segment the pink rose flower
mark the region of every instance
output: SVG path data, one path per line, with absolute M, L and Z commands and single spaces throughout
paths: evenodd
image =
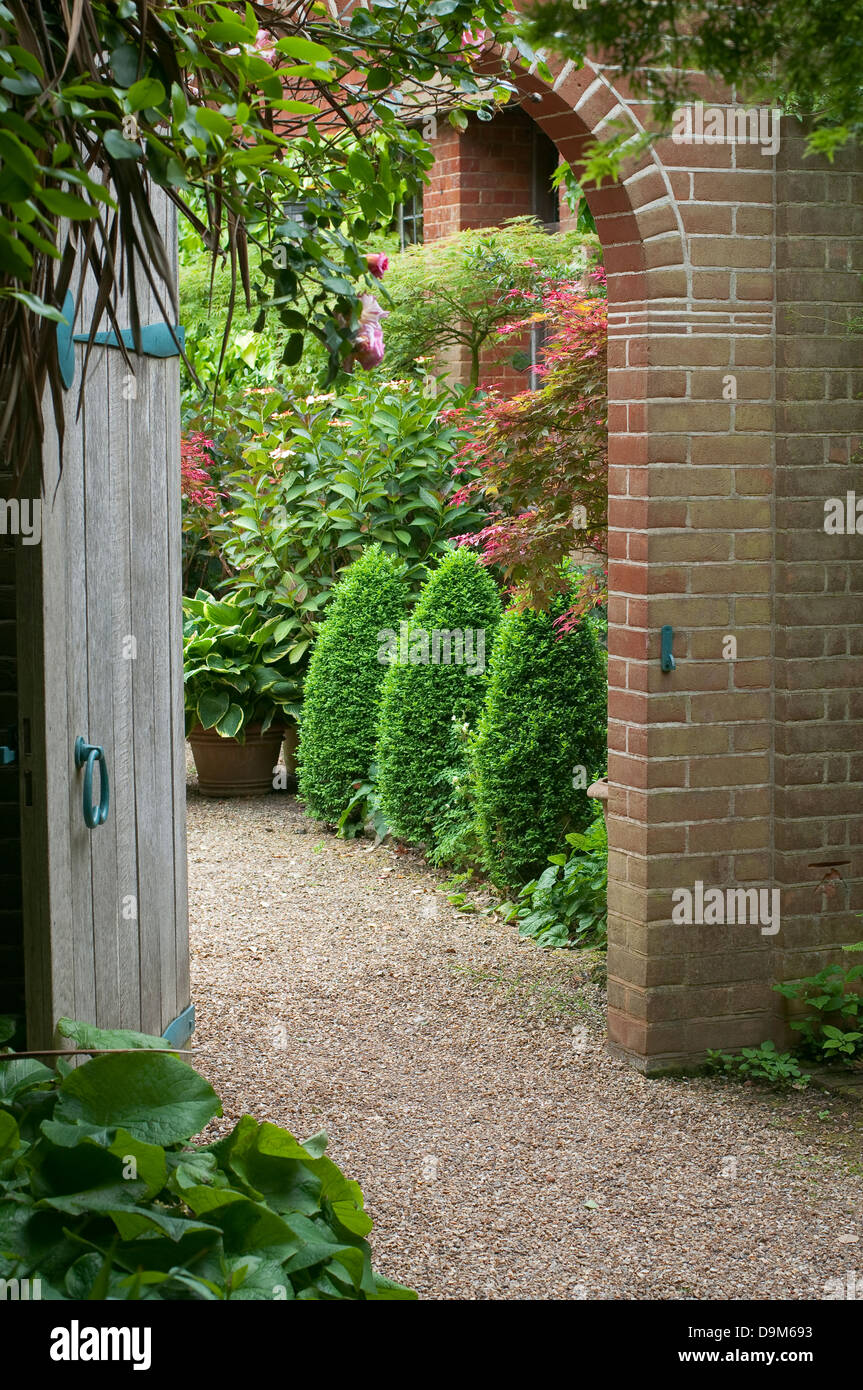
M 381 280 L 389 267 L 389 258 L 386 254 L 380 253 L 371 253 L 366 256 L 367 268 L 374 278 Z
M 380 365 L 383 360 L 385 350 L 381 319 L 389 313 L 384 310 L 373 296 L 365 294 L 360 297 L 361 309 L 359 328 L 354 344 L 351 360 L 357 361 L 365 370 L 371 370 Z
M 361 326 L 372 323 L 379 324 L 382 318 L 388 316 L 388 311 L 384 311 L 374 296 L 364 293 L 360 298 L 361 307 L 360 322 Z
M 276 55 L 276 51 L 274 45 L 276 41 L 270 31 L 265 29 L 259 29 L 255 39 L 255 47 L 262 57 L 268 62 L 272 62 Z
M 382 329 L 378 323 L 371 323 L 360 329 L 356 339 L 352 356 L 365 370 L 371 370 L 380 365 L 384 359 L 385 347 Z

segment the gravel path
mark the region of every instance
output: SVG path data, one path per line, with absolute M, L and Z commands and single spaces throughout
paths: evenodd
M 304 817 L 295 800 L 284 794 L 232 802 L 201 799 L 192 773 L 189 791 L 189 842 L 196 1063 L 221 1094 L 226 1115 L 207 1134 L 224 1133 L 245 1111 L 284 1125 L 301 1138 L 325 1128 L 331 1156 L 361 1184 L 376 1227 L 371 1237 L 376 1267 L 436 1299 L 821 1299 L 825 1281 L 863 1267 L 862 1112 L 818 1091 L 782 1097 L 704 1079 L 647 1080 L 605 1053 L 596 962 L 567 953 L 542 953 L 494 919 L 457 912 L 440 891 L 440 879 L 414 856 L 338 840 Z

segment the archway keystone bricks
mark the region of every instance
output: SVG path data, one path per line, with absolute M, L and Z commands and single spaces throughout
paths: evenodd
M 706 1051 L 788 1039 L 787 1003 L 771 986 L 816 971 L 863 934 L 863 612 L 863 534 L 826 534 L 825 501 L 863 493 L 863 468 L 856 456 L 863 433 L 863 343 L 850 329 L 863 301 L 863 163 L 857 155 L 804 159 L 804 131 L 784 119 L 775 155 L 753 144 L 656 144 L 620 182 L 587 192 L 605 252 L 609 295 L 609 1039 L 638 1066 L 650 1072 L 700 1061 Z M 572 164 L 611 117 L 642 125 L 649 114 L 612 72 L 563 66 L 551 86 L 525 74 L 523 108 Z M 755 922 L 718 925 L 672 922 L 673 892 L 707 887 L 779 889 L 778 931 Z M 467 203 L 459 136 L 442 135 L 449 167 L 426 207 L 449 230 L 506 217 L 499 184 Z M 675 670 L 660 668 L 660 630 L 672 626 Z M 701 84 L 706 103 L 732 106 L 731 96 Z

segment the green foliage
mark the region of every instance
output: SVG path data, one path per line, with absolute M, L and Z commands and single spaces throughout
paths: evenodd
M 499 887 L 514 889 L 541 874 L 550 854 L 556 853 L 567 833 L 586 830 L 594 809 L 583 788 L 605 770 L 607 685 L 604 657 L 589 618 L 572 631 L 561 631 L 554 621 L 566 612 L 571 598 L 565 592 L 552 600 L 547 612 L 509 611 L 502 621 L 492 658 L 488 699 L 479 722 L 475 751 L 478 826 L 489 876 Z
M 757 4 L 705 3 L 701 0 L 663 0 L 663 4 L 645 4 L 643 0 L 616 0 L 613 5 L 591 4 L 576 8 L 567 0 L 541 0 L 531 6 L 527 21 L 531 41 L 582 62 L 585 54 L 600 52 L 643 92 L 648 89 L 660 120 L 669 121 L 675 107 L 702 95 L 694 76 L 703 72 L 736 89 L 738 102 L 758 102 L 815 119 L 808 146 L 832 159 L 834 151 L 863 133 L 863 91 L 861 87 L 859 35 L 863 14 L 861 0 L 840 4 L 835 0 L 762 0 Z M 608 131 L 588 149 L 584 166 L 585 180 L 618 173 L 620 163 L 603 164 Z
M 449 396 L 425 396 L 417 384 L 367 378 L 346 384 L 344 390 L 294 403 L 276 390 L 263 391 L 248 400 L 240 427 L 250 433 L 241 445 L 243 465 L 227 477 L 233 504 L 221 528 L 214 528 L 226 561 L 237 576 L 230 586 L 238 601 L 279 609 L 295 644 L 311 645 L 339 577 L 369 544 L 379 543 L 385 554 L 406 559 L 408 583 L 417 590 L 425 577 L 425 563 L 449 549 L 449 537 L 482 523 L 483 507 L 471 502 L 450 506 L 457 482 L 453 477 L 455 430 L 440 419 Z
M 133 1051 L 97 1056 L 75 1070 L 61 1058 L 55 1072 L 37 1061 L 0 1051 L 0 1278 L 39 1280 L 41 1298 L 56 1300 L 351 1300 L 412 1299 L 413 1292 L 374 1273 L 366 1237 L 371 1227 L 360 1189 L 325 1155 L 326 1135 L 317 1134 L 303 1144 L 279 1126 L 244 1115 L 225 1138 L 207 1145 L 192 1145 L 190 1139 L 223 1110 L 208 1081 L 167 1050 L 165 1040 L 134 1034 Z M 130 1046 L 126 1034 L 63 1021 L 70 1035 L 89 1049 Z
M 515 904 L 504 905 L 508 909 L 506 921 L 517 921 L 520 936 L 531 938 L 545 948 L 605 946 L 607 925 L 607 873 L 608 843 L 604 816 L 600 811 L 584 834 L 572 833 L 565 836 L 570 852 L 549 855 L 549 865 L 539 877 L 522 887 Z
M 597 237 L 578 231 L 549 236 L 534 218 L 522 217 L 508 220 L 499 228 L 472 229 L 412 247 L 392 258 L 385 285 L 390 316 L 386 324 L 388 361 L 400 372 L 414 371 L 416 359 L 430 359 L 447 347 L 465 347 L 471 360 L 471 385 L 479 384 L 481 349 L 491 342 L 495 329 L 520 317 L 527 324 L 537 306 L 531 298 L 546 278 L 576 278 L 598 252 Z
M 271 617 L 254 608 L 242 608 L 234 602 L 216 599 L 202 589 L 194 597 L 183 600 L 184 690 L 187 734 L 198 725 L 204 729 L 215 727 L 220 736 L 243 738 L 247 726 L 260 723 L 265 731 L 278 715 L 280 722 L 289 722 L 298 715 L 301 683 L 295 667 L 303 653 L 290 638 L 291 624 L 277 614 Z
M 179 229 L 179 289 L 180 321 L 186 329 L 186 357 L 194 378 L 184 362 L 181 366 L 181 382 L 186 410 L 200 411 L 208 423 L 213 394 L 276 384 L 303 396 L 312 393 L 326 366 L 326 353 L 322 345 L 312 336 L 298 364 L 288 368 L 282 361 L 291 331 L 270 314 L 262 324 L 257 307 L 246 308 L 244 299 L 235 293 L 233 308 L 231 266 L 226 251 L 214 262 L 191 224 L 184 222 Z
M 847 1063 L 863 1053 L 863 1033 L 853 1027 L 863 1012 L 863 996 L 855 986 L 863 977 L 863 963 L 845 968 L 833 962 L 815 975 L 795 981 L 776 984 L 773 988 L 787 999 L 803 1003 L 810 1012 L 806 1015 L 792 1020 L 791 1027 L 801 1035 L 801 1049 L 808 1058 L 826 1061 L 841 1060 Z M 863 952 L 863 942 L 841 948 L 847 952 Z
M 459 549 L 444 558 L 423 589 L 410 622 L 403 633 L 393 632 L 381 703 L 378 755 L 381 807 L 396 836 L 440 848 L 439 822 L 452 813 L 454 792 L 470 773 L 464 734 L 474 725 L 486 691 L 486 661 L 490 656 L 502 608 L 496 584 L 474 555 Z M 453 825 L 440 825 L 452 845 Z
M 379 630 L 398 627 L 410 599 L 403 562 L 386 555 L 378 544 L 368 548 L 345 573 L 335 589 L 333 601 L 311 657 L 306 683 L 298 752 L 299 791 L 313 815 L 336 825 L 367 777 L 374 759 L 380 691 L 386 668 L 378 661 Z
M 803 1073 L 791 1052 L 778 1052 L 773 1041 L 768 1040 L 756 1048 L 743 1048 L 738 1055 L 714 1050 L 707 1052 L 706 1071 L 732 1079 L 751 1081 L 780 1088 L 795 1087 L 799 1089 L 807 1085 L 811 1078 L 808 1073 Z
M 346 17 L 313 8 L 123 3 L 33 3 L 2 6 L 3 48 L 0 58 L 0 255 L 7 281 L 0 290 L 0 398 L 21 400 L 22 408 L 2 420 L 4 453 L 25 458 L 39 437 L 46 372 L 60 426 L 63 396 L 56 352 L 57 303 L 76 263 L 86 254 L 99 285 L 92 326 L 116 321 L 122 281 L 131 301 L 128 315 L 136 336 L 142 313 L 141 290 L 148 282 L 162 299 L 165 320 L 174 318 L 171 264 L 151 204 L 153 183 L 165 187 L 214 257 L 227 252 L 231 268 L 231 307 L 239 296 L 258 307 L 258 327 L 274 312 L 287 334 L 282 360 L 287 367 L 299 361 L 308 338 L 320 343 L 334 375 L 352 352 L 359 323 L 361 291 L 370 286 L 364 247 L 375 229 L 390 227 L 397 205 L 417 189 L 432 157 L 413 119 L 413 110 L 460 93 L 452 118 L 465 121 L 464 108 L 484 110 L 515 90 L 503 71 L 491 87 L 473 73 L 474 52 L 462 42 L 467 20 L 502 37 L 512 31 L 499 0 L 371 5 Z
M 352 784 L 354 793 L 337 822 L 337 833 L 340 838 L 352 839 L 368 830 L 374 834 L 376 845 L 381 843 L 391 830 L 382 809 L 378 780 L 378 763 L 372 762 L 366 780 Z

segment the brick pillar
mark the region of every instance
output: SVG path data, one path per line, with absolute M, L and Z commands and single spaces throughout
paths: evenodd
M 777 155 L 757 143 L 677 144 L 670 139 L 655 146 L 618 184 L 588 191 L 609 271 L 609 1040 L 648 1073 L 701 1061 L 709 1048 L 734 1048 L 788 1036 L 785 1002 L 772 987 L 840 957 L 839 946 L 862 937 L 863 721 L 863 533 L 826 535 L 823 503 L 854 491 L 863 503 L 863 471 L 855 458 L 862 434 L 860 345 L 847 330 L 861 303 L 863 162 L 858 154 L 827 163 L 806 159 L 796 125 L 784 123 Z M 649 121 L 649 110 L 590 61 L 581 71 L 565 64 L 550 87 L 526 73 L 520 85 L 541 98 L 530 112 L 572 164 L 609 118 Z M 779 921 L 677 922 L 672 917 L 674 893 L 698 884 L 727 891 L 780 893 Z M 672 626 L 675 670 L 660 668 L 660 629 Z M 728 95 L 701 85 L 704 102 L 729 108 Z
M 804 140 L 796 123 L 787 123 L 777 160 L 776 673 L 776 877 L 782 888 L 783 928 L 777 940 L 777 973 L 785 980 L 811 974 L 837 958 L 837 944 L 863 939 L 863 653 L 863 514 L 853 535 L 825 533 L 825 500 L 863 497 L 863 464 L 860 451 L 863 432 L 863 340 L 853 335 L 850 325 L 861 317 L 863 257 L 863 176 L 859 154 L 839 154 L 833 163 L 804 157 Z

